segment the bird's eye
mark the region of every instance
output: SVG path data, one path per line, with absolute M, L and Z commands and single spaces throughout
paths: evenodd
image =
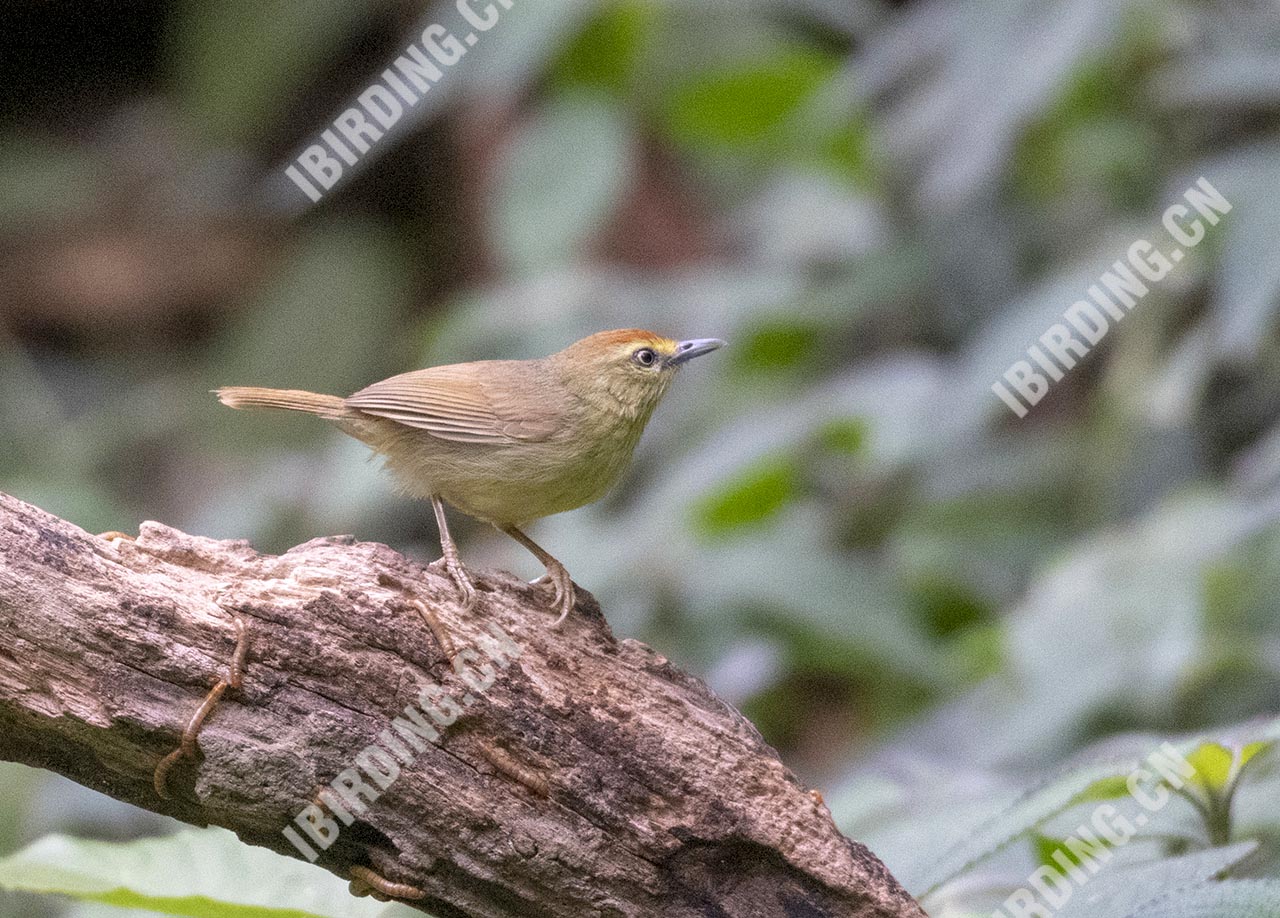
M 657 355 L 652 349 L 646 348 L 641 348 L 635 352 L 634 357 L 635 361 L 642 366 L 648 367 L 654 365 L 657 359 Z

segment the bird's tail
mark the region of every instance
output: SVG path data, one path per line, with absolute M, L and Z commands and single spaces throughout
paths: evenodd
M 238 409 L 272 408 L 305 412 L 333 420 L 344 418 L 350 413 L 341 397 L 298 390 L 289 390 L 252 387 L 225 387 L 215 390 L 215 394 L 224 405 Z

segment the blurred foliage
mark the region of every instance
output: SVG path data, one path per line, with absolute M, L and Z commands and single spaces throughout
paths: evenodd
M 410 367 L 476 358 L 538 356 L 599 328 L 645 325 L 677 336 L 721 335 L 732 347 L 687 369 L 646 435 L 624 487 L 597 505 L 537 524 L 537 534 L 601 600 L 618 632 L 647 640 L 745 710 L 806 780 L 823 785 L 842 828 L 871 845 L 935 914 L 985 915 L 1057 847 L 1105 782 L 1170 736 L 1199 752 L 1210 831 L 1196 834 L 1195 806 L 1184 800 L 1067 907 L 1082 916 L 1275 914 L 1280 858 L 1274 731 L 1251 718 L 1280 709 L 1280 260 L 1279 17 L 1254 0 L 1108 0 L 693 4 L 624 0 L 517 4 L 355 176 L 306 214 L 276 211 L 262 184 L 382 70 L 426 20 L 417 3 L 156 2 L 82 14 L 119 39 L 118 59 L 85 53 L 80 75 L 58 84 L 51 48 L 90 47 L 57 5 L 25 4 L 8 43 L 14 113 L 0 118 L 0 428 L 0 487 L 94 530 L 129 529 L 146 517 L 275 551 L 324 532 L 354 532 L 428 557 L 435 551 L 426 509 L 398 499 L 359 446 L 305 418 L 233 415 L 205 394 L 217 384 L 252 383 L 342 392 Z M 988 387 L 1137 238 L 1161 239 L 1160 212 L 1203 174 L 1234 209 L 1025 420 L 1015 420 Z M 42 819 L 41 780 L 25 772 L 0 806 L 0 842 L 9 850 L 47 831 L 112 834 L 84 817 L 86 796 Z M 181 256 L 136 264 L 127 257 L 188 235 L 217 256 L 213 227 L 243 242 L 185 275 Z M 518 548 L 460 520 L 469 560 L 534 572 Z M 199 840 L 145 848 L 157 865 Z M 1186 887 L 1176 904 L 1151 905 L 1147 892 Z M 40 887 L 16 859 L 5 885 Z M 33 914 L 25 899 L 1 901 L 0 913 Z
M 122 843 L 95 842 L 51 834 L 0 863 L 0 887 L 66 895 L 89 902 L 197 918 L 408 918 L 419 913 L 400 904 L 388 905 L 369 899 L 357 900 L 348 895 L 345 882 L 319 868 L 263 849 L 246 847 L 231 833 L 223 829 L 186 830 L 161 838 Z

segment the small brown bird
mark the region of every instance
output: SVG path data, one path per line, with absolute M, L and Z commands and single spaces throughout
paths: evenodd
M 310 413 L 330 421 L 380 454 L 405 493 L 432 502 L 440 534 L 444 565 L 457 586 L 467 609 L 476 601 L 475 588 L 448 530 L 444 502 L 509 534 L 540 560 L 553 587 L 558 626 L 574 607 L 574 585 L 565 567 L 524 533 L 521 528 L 532 520 L 582 506 L 601 498 L 621 476 L 648 421 L 681 364 L 724 345 L 719 339 L 672 340 L 641 329 L 606 331 L 587 337 L 548 357 L 531 360 L 478 361 L 412 371 L 375 383 L 347 398 L 295 390 L 232 386 L 215 391 L 222 403 L 234 408 L 276 408 Z

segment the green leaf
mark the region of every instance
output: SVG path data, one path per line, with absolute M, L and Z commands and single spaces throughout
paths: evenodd
M 852 456 L 860 455 L 865 452 L 871 432 L 869 422 L 863 418 L 850 417 L 832 420 L 823 425 L 818 432 L 818 441 L 822 448 L 831 452 Z
M 969 626 L 958 632 L 952 639 L 948 654 L 958 678 L 968 682 L 996 674 L 1007 661 L 1004 626 L 996 622 Z
M 797 473 L 793 459 L 780 457 L 767 457 L 741 471 L 713 494 L 702 499 L 694 508 L 694 524 L 703 535 L 720 535 L 757 525 L 775 516 L 793 497 L 797 490 Z
M 1205 742 L 1186 756 L 1187 762 L 1197 771 L 1191 780 L 1215 794 L 1222 791 L 1231 783 L 1234 755 L 1229 749 L 1215 742 Z
M 1033 850 L 1038 863 L 1060 871 L 1062 867 L 1055 855 L 1059 855 L 1069 863 L 1078 867 L 1084 864 L 1084 856 L 1074 853 L 1067 843 L 1067 839 L 1055 838 L 1038 833 L 1032 835 Z M 1102 847 L 1109 847 L 1109 843 L 1104 836 L 1097 839 Z
M 829 166 L 832 171 L 847 178 L 860 185 L 868 185 L 876 175 L 873 167 L 871 131 L 868 119 L 856 117 L 837 128 L 821 142 L 818 157 L 819 162 Z
M 1238 767 L 1238 771 L 1242 771 L 1248 763 L 1258 755 L 1270 749 L 1275 745 L 1275 741 L 1257 741 L 1248 744 L 1243 747 L 1241 751 Z
M 1081 792 L 1075 802 L 1103 801 L 1128 797 L 1131 792 L 1128 785 L 1129 779 L 1127 775 L 1115 775 L 1100 779 Z
M 835 58 L 812 50 L 803 49 L 777 55 L 771 59 L 713 73 L 687 85 L 673 95 L 667 114 L 667 128 L 677 141 L 697 149 L 741 148 L 766 141 L 779 139 L 787 120 L 805 99 L 832 74 L 838 64 Z
M 375 918 L 385 911 L 383 904 L 351 897 L 343 880 L 318 867 L 240 842 L 233 834 L 223 829 L 191 830 L 169 836 L 124 843 L 84 840 L 61 835 L 48 835 L 0 862 L 0 888 L 17 891 L 68 895 L 82 900 L 194 918 Z
M 555 81 L 571 85 L 584 86 L 620 92 L 627 85 L 645 43 L 650 37 L 657 19 L 658 10 L 653 4 L 640 2 L 619 2 L 607 6 L 591 19 L 564 51 L 554 66 Z
M 750 376 L 762 370 L 769 371 L 787 370 L 809 362 L 816 351 L 824 335 L 824 331 L 820 324 L 815 322 L 798 322 L 793 320 L 764 323 L 735 345 L 736 357 L 734 365 L 742 374 Z

